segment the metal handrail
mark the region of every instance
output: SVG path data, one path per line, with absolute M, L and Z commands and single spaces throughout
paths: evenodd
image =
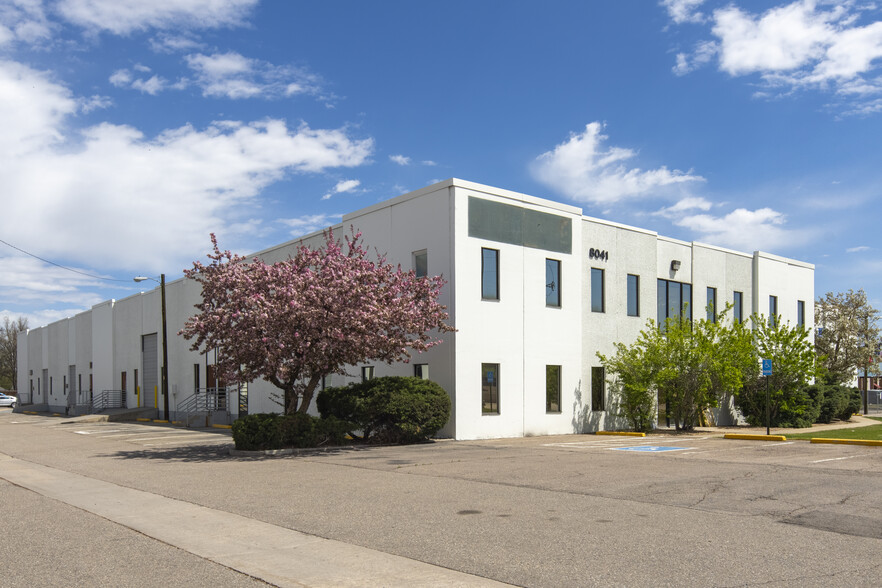
M 216 388 L 203 388 L 197 389 L 195 393 L 177 404 L 177 412 L 189 414 L 200 412 L 229 412 L 228 391 L 227 387 L 218 387 Z
M 121 390 L 103 390 L 97 394 L 93 395 L 90 412 L 95 413 L 112 408 L 123 408 L 125 405 L 125 391 Z

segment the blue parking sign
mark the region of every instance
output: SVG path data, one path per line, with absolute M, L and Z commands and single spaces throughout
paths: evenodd
M 768 376 L 772 375 L 772 359 L 762 359 L 762 376 Z

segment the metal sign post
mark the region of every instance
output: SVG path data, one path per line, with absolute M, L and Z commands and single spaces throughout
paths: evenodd
M 767 435 L 770 435 L 770 403 L 769 380 L 769 376 L 772 375 L 772 359 L 762 359 L 762 375 L 765 376 L 766 382 L 766 407 Z

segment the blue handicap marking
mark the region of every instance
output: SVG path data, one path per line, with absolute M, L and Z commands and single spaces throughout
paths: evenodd
M 685 447 L 661 446 L 636 446 L 630 447 L 609 448 L 611 449 L 625 451 L 652 452 L 659 452 L 670 451 L 687 450 L 691 448 Z

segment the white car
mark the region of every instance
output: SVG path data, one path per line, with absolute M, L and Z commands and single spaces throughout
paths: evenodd
M 9 396 L 0 392 L 0 407 L 11 407 L 15 408 L 18 403 L 18 398 L 13 396 Z

